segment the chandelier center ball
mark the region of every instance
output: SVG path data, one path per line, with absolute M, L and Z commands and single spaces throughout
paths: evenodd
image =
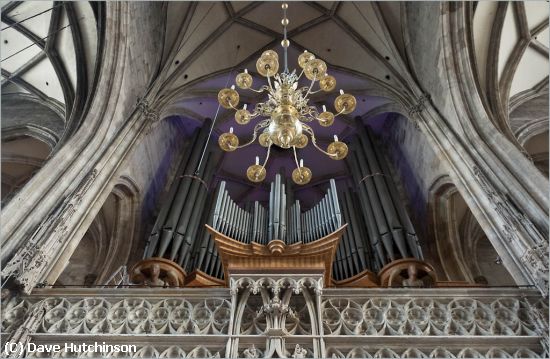
M 302 134 L 302 126 L 299 120 L 299 114 L 294 106 L 287 104 L 281 104 L 271 113 L 271 122 L 268 129 L 272 142 L 276 145 L 283 148 L 289 148 L 299 141 Z

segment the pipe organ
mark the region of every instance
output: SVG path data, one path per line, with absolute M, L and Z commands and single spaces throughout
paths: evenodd
M 201 153 L 208 136 L 210 121 L 206 122 L 200 130 L 199 129 L 192 135 L 177 173 L 177 177 L 173 184 L 167 197 L 168 201 L 163 206 L 158 216 L 148 241 L 143 258 L 158 257 L 163 257 L 173 261 L 183 268 L 188 267 L 191 262 L 192 249 L 196 246 L 196 240 L 204 225 L 203 209 L 210 201 L 208 193 L 208 181 L 212 176 L 221 156 L 219 151 L 208 148 L 205 153 L 201 167 L 197 174 L 195 172 L 201 159 Z
M 287 195 L 279 173 L 271 185 L 269 208 L 265 208 L 257 201 L 242 208 L 231 199 L 226 189 L 226 182 L 221 182 L 217 195 L 211 224 L 214 229 L 232 238 L 245 243 L 256 242 L 262 244 L 266 244 L 270 241 L 278 239 L 288 244 L 300 242 L 308 243 L 332 233 L 342 225 L 342 219 L 334 180 L 330 180 L 330 187 L 321 201 L 310 210 L 300 213 L 300 202 L 297 200 L 289 206 L 287 202 Z
M 349 139 L 350 152 L 346 160 L 353 178 L 354 188 L 344 189 L 341 198 L 345 222 L 349 223 L 350 227 L 344 235 L 335 259 L 334 272 L 334 279 L 341 280 L 355 275 L 366 269 L 377 272 L 390 262 L 404 258 L 410 258 L 423 259 L 422 252 L 414 229 L 393 181 L 386 161 L 369 128 L 363 126 L 359 119 L 357 129 L 359 133 Z
M 259 250 L 257 246 L 264 246 L 263 255 L 269 256 L 268 248 L 273 249 L 275 243 L 288 253 L 300 253 L 297 248 L 314 242 L 325 249 L 323 253 L 328 263 L 329 277 L 335 280 L 337 285 L 357 285 L 357 278 L 363 278 L 362 285 L 375 286 L 382 282 L 375 273 L 382 273 L 386 267 L 403 260 L 413 264 L 424 259 L 413 227 L 392 179 L 388 166 L 369 128 L 358 123 L 357 134 L 347 139 L 351 150 L 346 160 L 350 173 L 351 186 L 343 186 L 337 190 L 335 181 L 331 178 L 324 197 L 313 207 L 304 212 L 299 200 L 295 200 L 290 183 L 285 183 L 281 175 L 277 174 L 271 185 L 267 205 L 257 201 L 239 204 L 230 197 L 225 180 L 220 183 L 214 193 L 209 193 L 208 188 L 220 155 L 219 151 L 207 149 L 199 173 L 195 173 L 204 144 L 207 140 L 209 123 L 193 135 L 179 169 L 179 175 L 170 190 L 167 201 L 162 208 L 152 231 L 143 258 L 157 258 L 160 265 L 171 261 L 180 266 L 178 277 L 186 277 L 186 284 L 193 275 L 198 286 L 205 282 L 223 285 L 224 273 L 224 256 L 219 253 L 220 246 L 240 246 L 243 252 L 252 253 Z M 165 269 L 175 283 L 172 268 L 166 265 Z M 315 241 L 324 238 L 327 245 Z M 153 272 L 152 263 L 146 271 Z M 149 275 L 141 272 L 135 276 Z

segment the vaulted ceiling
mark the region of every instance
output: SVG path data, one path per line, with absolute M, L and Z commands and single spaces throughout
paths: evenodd
M 232 114 L 222 108 L 217 115 L 217 92 L 233 82 L 236 74 L 246 68 L 252 73 L 256 89 L 265 80 L 255 72 L 255 61 L 264 50 L 273 49 L 282 55 L 281 2 L 199 2 L 175 1 L 165 3 L 166 16 L 162 61 L 167 70 L 154 80 L 162 87 L 160 102 L 162 118 L 175 117 L 191 129 L 202 125 L 205 118 L 216 118 L 213 140 L 232 126 L 242 141 L 249 136 L 252 125 L 238 126 L 233 121 Z M 2 6 L 2 105 L 12 97 L 18 101 L 2 108 L 12 108 L 13 119 L 2 121 L 2 127 L 20 124 L 28 127 L 30 122 L 17 114 L 16 107 L 25 101 L 39 103 L 47 108 L 33 110 L 49 115 L 35 118 L 34 127 L 50 128 L 46 124 L 63 122 L 62 128 L 49 134 L 57 144 L 78 129 L 80 116 L 93 86 L 94 68 L 101 46 L 97 29 L 97 5 L 85 2 L 32 1 L 28 2 L 9 2 Z M 404 8 L 402 2 L 290 2 L 288 11 L 290 48 L 289 68 L 297 68 L 296 57 L 306 49 L 326 61 L 340 88 L 358 98 L 358 109 L 352 114 L 342 117 L 330 128 L 315 127 L 321 146 L 326 146 L 333 133 L 344 139 L 355 132 L 356 116 L 367 117 L 392 110 L 390 95 L 405 91 L 403 77 L 410 69 L 407 60 L 408 42 L 404 28 Z M 548 114 L 539 113 L 533 118 L 521 104 L 548 93 L 548 10 L 545 3 L 528 1 L 515 3 L 480 2 L 472 6 L 471 21 L 478 77 L 489 111 L 507 108 L 501 128 L 520 142 L 526 132 L 538 134 L 547 131 Z M 231 181 L 235 198 L 246 200 L 265 197 L 266 185 L 253 185 L 245 179 L 245 170 L 264 149 L 255 144 L 245 150 L 225 156 L 216 173 L 216 178 Z M 348 170 L 343 162 L 330 161 L 323 155 L 311 149 L 304 149 L 300 154 L 315 173 L 308 194 L 319 192 L 331 176 L 345 182 Z M 292 168 L 290 155 L 279 150 L 270 161 L 267 182 L 283 167 Z M 335 94 L 318 93 L 311 98 L 314 103 L 332 108 Z M 253 104 L 262 99 L 256 93 L 241 91 L 241 103 Z M 139 52 L 148 49 L 132 48 L 131 52 L 139 62 Z
M 200 126 L 204 118 L 216 118 L 214 133 L 218 135 L 233 127 L 242 142 L 249 138 L 255 122 L 241 127 L 234 122 L 233 111 L 220 110 L 217 116 L 217 94 L 220 89 L 234 84 L 235 76 L 246 68 L 254 76 L 253 88 L 258 88 L 267 81 L 256 72 L 255 62 L 262 52 L 270 48 L 278 52 L 282 62 L 283 51 L 280 45 L 283 29 L 281 24 L 282 12 L 280 2 L 204 2 L 191 3 L 169 2 L 167 12 L 167 30 L 163 58 L 170 63 L 170 70 L 163 83 L 164 117 L 179 116 L 191 126 Z M 288 57 L 290 70 L 299 69 L 296 58 L 304 50 L 310 51 L 329 64 L 329 73 L 337 78 L 337 89 L 341 88 L 357 97 L 358 105 L 355 113 L 341 117 L 329 128 L 313 125 L 322 147 L 326 147 L 334 134 L 344 139 L 355 132 L 357 121 L 353 119 L 391 101 L 383 96 L 388 89 L 400 87 L 399 74 L 406 70 L 400 61 L 395 61 L 400 51 L 393 46 L 381 8 L 378 4 L 363 2 L 290 2 L 288 12 L 288 35 L 291 44 Z M 288 174 L 294 168 L 290 151 L 274 151 L 268 164 L 268 175 L 264 184 L 252 184 L 245 179 L 246 168 L 253 163 L 256 155 L 265 157 L 265 149 L 255 144 L 245 149 L 226 154 L 216 174 L 216 178 L 228 181 L 233 197 L 243 201 L 267 198 L 269 182 L 283 167 Z M 347 180 L 349 171 L 343 161 L 333 161 L 309 146 L 299 151 L 299 155 L 314 174 L 312 182 L 304 187 L 295 188 L 298 198 L 314 202 L 329 179 Z M 332 93 L 318 93 L 310 98 L 319 109 L 323 103 L 331 110 L 337 90 Z M 250 91 L 239 90 L 242 103 L 250 105 L 262 100 L 263 96 Z M 385 7 L 384 12 L 399 11 L 399 7 Z M 400 16 L 393 15 L 392 21 Z M 217 135 L 212 140 L 217 141 Z

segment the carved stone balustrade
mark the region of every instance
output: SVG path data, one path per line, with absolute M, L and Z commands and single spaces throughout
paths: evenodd
M 96 288 L 67 289 L 43 288 L 34 290 L 31 295 L 15 297 L 2 302 L 2 343 L 14 341 L 38 344 L 97 343 L 136 345 L 132 353 L 96 352 L 76 352 L 60 354 L 32 353 L 11 357 L 43 357 L 216 358 L 292 357 L 301 358 L 418 358 L 427 357 L 456 358 L 479 357 L 547 357 L 548 304 L 535 289 L 501 288 L 373 288 L 367 289 L 323 288 L 323 278 L 309 275 L 281 277 L 248 276 L 231 279 L 231 288 Z

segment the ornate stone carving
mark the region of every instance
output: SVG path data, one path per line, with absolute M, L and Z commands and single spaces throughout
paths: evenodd
M 230 318 L 230 303 L 224 299 L 209 298 L 193 303 L 183 299 L 175 298 L 155 301 L 136 298 L 126 299 L 111 303 L 101 298 L 86 298 L 73 302 L 63 298 L 47 298 L 33 305 L 33 309 L 43 306 L 45 312 L 36 329 L 35 333 L 80 334 L 142 334 L 146 333 L 157 334 L 226 334 Z M 8 305 L 3 312 L 2 328 L 4 332 L 12 331 L 20 325 L 22 316 L 29 311 L 29 304 L 25 300 L 13 305 Z
M 149 101 L 145 99 L 141 99 L 138 103 L 137 108 L 138 106 L 138 110 L 142 113 L 144 117 L 152 123 L 157 122 L 160 118 L 159 112 L 150 105 Z
M 350 350 L 346 350 L 330 347 L 327 351 L 329 358 L 424 358 L 544 358 L 548 357 L 542 352 L 538 353 L 528 348 L 518 348 L 505 350 L 498 348 L 491 348 L 487 350 L 486 348 L 471 348 L 473 347 L 447 349 L 443 347 L 439 347 L 431 349 L 420 349 L 412 347 L 406 349 L 388 348 L 356 347 Z
M 292 335 L 313 335 L 318 334 L 312 328 L 319 328 L 317 317 L 311 309 L 315 306 L 315 299 L 321 295 L 323 279 L 320 275 L 318 278 L 306 277 L 255 278 L 247 277 L 230 279 L 231 287 L 236 299 L 239 293 L 236 313 L 240 313 L 235 319 L 236 327 L 234 333 L 241 335 L 261 335 L 266 337 L 267 343 L 264 353 L 264 358 L 279 357 L 291 357 L 291 352 L 286 348 L 285 339 Z M 301 358 L 304 353 L 300 351 L 296 353 Z
M 325 333 L 333 335 L 406 335 L 429 336 L 456 335 L 484 336 L 493 335 L 515 335 L 534 336 L 538 335 L 535 330 L 536 326 L 534 320 L 530 317 L 528 304 L 523 300 L 508 298 L 502 298 L 486 303 L 476 299 L 466 298 L 441 300 L 423 299 L 402 300 L 374 298 L 361 301 L 335 298 L 326 300 L 322 304 L 322 316 Z
M 63 245 L 67 232 L 70 220 L 76 212 L 83 198 L 97 177 L 98 173 L 98 169 L 93 169 L 82 181 L 75 190 L 72 196 L 41 224 L 25 244 L 13 257 L 2 270 L 2 277 L 5 278 L 11 277 L 15 278 L 18 283 L 22 285 L 24 291 L 29 293 L 32 289 L 42 278 L 47 266 L 51 264 L 59 254 L 60 250 Z
M 541 233 L 527 216 L 519 211 L 517 207 L 503 194 L 495 190 L 483 172 L 478 166 L 473 166 L 474 174 L 483 190 L 493 204 L 494 209 L 501 217 L 502 222 L 503 234 L 515 256 L 524 263 L 534 283 L 544 295 L 548 295 L 549 287 L 548 239 L 544 236 Z
M 128 358 L 137 359 L 141 358 L 145 359 L 182 358 L 196 359 L 211 358 L 220 358 L 220 352 L 224 352 L 224 348 L 209 348 L 203 345 L 187 348 L 183 348 L 180 346 L 170 346 L 167 348 L 162 348 L 149 345 L 145 346 L 137 346 L 137 351 L 133 353 L 105 352 L 93 352 L 71 353 L 67 353 L 72 358 Z M 31 353 L 28 358 L 44 357 L 41 353 Z M 64 356 L 55 356 L 59 358 Z
M 548 302 L 543 298 L 533 296 L 534 291 L 518 290 L 516 297 L 513 290 L 469 289 L 409 289 L 412 299 L 400 289 L 344 289 L 350 294 L 341 294 L 339 289 L 328 290 L 325 298 L 315 296 L 316 288 L 321 287 L 323 280 L 313 277 L 281 278 L 248 277 L 231 279 L 236 303 L 232 306 L 227 298 L 206 298 L 210 290 L 161 289 L 170 294 L 168 298 L 159 298 L 156 290 L 150 290 L 150 298 L 140 298 L 148 289 L 112 289 L 106 297 L 79 297 L 73 294 L 62 297 L 48 297 L 57 289 L 43 289 L 30 296 L 15 297 L 2 304 L 2 330 L 12 342 L 24 343 L 30 340 L 34 342 L 47 338 L 48 343 L 72 341 L 76 337 L 85 341 L 107 341 L 112 344 L 116 343 L 118 335 L 133 335 L 139 338 L 154 334 L 155 346 L 138 346 L 137 352 L 126 356 L 132 358 L 215 357 L 228 355 L 232 357 L 275 357 L 298 358 L 307 357 L 416 358 L 428 356 L 445 358 L 486 357 L 542 357 L 548 343 L 539 340 L 548 336 Z M 446 338 L 454 337 L 454 344 L 444 348 L 434 348 L 434 337 Z M 75 357 L 121 357 L 113 353 L 73 353 Z M 174 346 L 174 337 L 186 339 Z M 187 299 L 173 296 L 181 292 Z M 223 289 L 217 289 L 218 293 L 228 293 Z M 511 342 L 503 347 L 503 339 Z M 500 298 L 489 293 L 501 293 Z M 459 346 L 456 341 L 469 344 Z M 128 297 L 121 298 L 117 291 Z

